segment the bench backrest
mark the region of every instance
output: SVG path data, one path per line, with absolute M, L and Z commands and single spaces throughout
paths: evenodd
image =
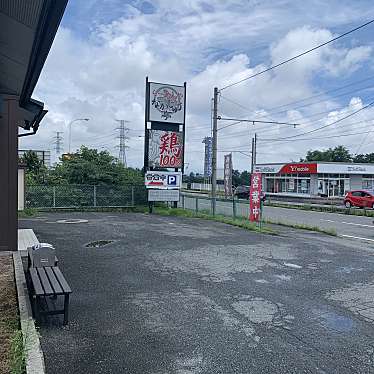
M 31 249 L 31 247 L 28 251 L 28 253 L 30 260 L 30 266 L 33 267 L 43 267 L 50 266 L 48 267 L 54 266 L 56 261 L 55 252 L 52 248 L 44 247 L 46 248 L 40 248 L 36 250 Z

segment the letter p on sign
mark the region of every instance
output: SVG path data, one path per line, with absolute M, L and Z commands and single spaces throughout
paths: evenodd
M 177 181 L 177 176 L 175 175 L 169 175 L 168 178 L 168 185 L 175 185 L 176 187 Z

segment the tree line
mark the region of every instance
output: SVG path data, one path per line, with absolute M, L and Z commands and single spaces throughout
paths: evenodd
M 26 151 L 20 161 L 26 166 L 26 181 L 27 185 L 77 185 L 81 184 L 92 185 L 111 185 L 116 186 L 127 184 L 140 185 L 144 185 L 144 178 L 141 170 L 133 168 L 126 168 L 114 157 L 106 151 L 100 151 L 82 146 L 77 152 L 66 155 L 60 159 L 60 162 L 48 169 L 39 158 L 35 152 L 31 151 Z
M 334 148 L 330 148 L 326 150 L 309 150 L 307 153 L 305 158 L 301 158 L 300 161 L 306 161 L 304 162 L 314 161 L 337 162 L 342 162 L 365 163 L 374 163 L 374 153 L 360 154 L 354 154 L 350 153 L 346 147 L 342 146 L 338 146 Z
M 28 185 L 38 185 L 42 184 L 55 185 L 83 184 L 90 185 L 118 185 L 129 184 L 144 185 L 144 179 L 142 170 L 135 168 L 126 168 L 113 156 L 106 151 L 100 151 L 83 146 L 76 152 L 65 156 L 53 167 L 47 168 L 33 151 L 26 151 L 21 160 L 25 165 L 27 169 L 26 174 L 26 181 Z M 314 161 L 337 162 L 374 163 L 374 153 L 360 154 L 352 154 L 345 146 L 338 146 L 324 150 L 309 150 L 306 154 L 305 158 L 301 158 L 299 162 L 310 162 Z M 233 170 L 232 179 L 234 186 L 243 185 L 249 185 L 250 181 L 250 173 L 248 170 L 240 171 L 236 169 Z M 184 183 L 202 183 L 206 180 L 203 175 L 191 172 L 190 174 L 184 176 Z

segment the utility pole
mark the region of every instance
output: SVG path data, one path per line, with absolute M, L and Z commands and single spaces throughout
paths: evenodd
M 252 175 L 255 171 L 256 162 L 257 142 L 257 133 L 255 133 L 253 138 L 252 139 L 251 156 L 251 173 Z
M 255 172 L 257 157 L 257 133 L 255 133 L 254 136 L 254 148 L 253 153 L 254 151 L 253 155 L 254 165 L 254 169 L 253 171 Z
M 217 124 L 218 115 L 217 117 L 218 97 L 218 88 L 216 87 L 214 88 L 213 107 L 213 124 L 212 133 L 213 131 L 212 138 L 212 175 L 211 194 L 212 214 L 215 215 L 216 209 L 216 197 L 217 175 L 217 133 L 218 129 Z
M 254 170 L 254 139 L 252 136 L 251 141 L 251 174 L 253 174 Z
M 61 137 L 62 132 L 56 132 L 56 137 L 55 135 L 54 140 L 55 148 L 57 159 L 60 154 L 61 154 L 63 144 L 62 135 Z
M 126 136 L 126 134 L 130 129 L 126 127 L 125 128 L 125 123 L 129 123 L 129 121 L 121 120 L 116 120 L 120 123 L 120 127 L 116 130 L 120 130 L 119 141 L 119 161 L 123 164 L 126 169 L 127 167 L 126 152 L 126 148 L 128 148 L 126 145 L 126 140 L 130 139 Z

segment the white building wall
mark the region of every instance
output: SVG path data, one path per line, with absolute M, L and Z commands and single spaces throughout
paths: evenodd
M 311 174 L 310 177 L 310 195 L 315 196 L 319 195 L 318 194 L 318 175 L 316 174 Z

